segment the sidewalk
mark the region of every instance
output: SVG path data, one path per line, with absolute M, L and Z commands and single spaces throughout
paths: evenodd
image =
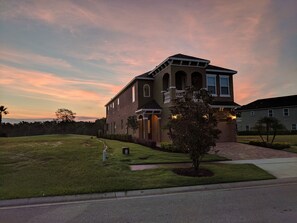
M 239 164 L 248 163 L 253 164 L 257 166 L 271 174 L 280 179 L 280 178 L 284 178 L 297 177 L 297 157 L 292 157 L 294 158 L 279 158 L 265 159 L 245 160 L 224 161 L 219 162 L 222 163 Z
M 105 193 L 75 195 L 60 196 L 42 197 L 22 199 L 4 200 L 0 201 L 0 209 L 14 209 L 19 207 L 23 207 L 46 206 L 63 204 L 68 203 L 78 203 L 94 201 L 113 199 L 122 199 L 131 197 L 150 196 L 156 196 L 164 194 L 175 194 L 180 193 L 200 191 L 223 190 L 227 190 L 245 188 L 249 188 L 262 187 L 282 185 L 297 184 L 297 177 L 295 178 L 275 179 L 271 180 L 251 181 L 244 182 L 226 183 L 207 185 L 180 187 L 165 188 L 155 189 L 141 190 L 125 191 Z

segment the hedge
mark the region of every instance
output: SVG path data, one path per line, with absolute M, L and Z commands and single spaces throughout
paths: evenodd
M 286 143 L 269 143 L 261 141 L 250 141 L 249 144 L 252 145 L 259 146 L 263 147 L 270 148 L 278 150 L 282 150 L 288 148 L 290 148 L 290 145 Z

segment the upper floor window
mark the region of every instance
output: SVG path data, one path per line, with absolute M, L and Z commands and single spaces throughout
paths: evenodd
M 132 102 L 135 102 L 135 86 L 132 86 Z
M 217 95 L 216 88 L 216 75 L 207 75 L 207 88 L 210 94 L 214 95 L 215 96 Z
M 268 110 L 268 117 L 273 117 L 273 110 Z
M 255 115 L 254 111 L 251 111 L 250 114 L 250 116 L 254 116 Z
M 229 76 L 220 76 L 220 96 L 230 96 L 229 80 Z
M 146 83 L 143 87 L 143 91 L 144 97 L 150 97 L 150 86 L 147 84 Z
M 283 111 L 283 116 L 289 116 L 289 109 L 288 108 L 284 108 Z
M 117 105 L 121 104 L 120 103 L 120 99 L 118 97 L 117 101 Z

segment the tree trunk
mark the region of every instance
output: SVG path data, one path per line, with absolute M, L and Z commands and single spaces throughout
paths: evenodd
M 259 133 L 258 133 L 262 141 L 265 142 L 261 133 L 260 131 Z
M 272 145 L 274 141 L 276 136 L 276 131 L 274 131 L 274 133 L 271 143 Z

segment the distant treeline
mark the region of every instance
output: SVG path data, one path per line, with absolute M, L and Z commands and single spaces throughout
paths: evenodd
M 55 121 L 35 122 L 21 122 L 16 124 L 4 123 L 0 126 L 0 136 L 4 137 L 27 136 L 39 135 L 50 134 L 71 134 L 92 135 L 96 136 L 99 133 L 103 133 L 106 120 L 105 118 L 101 118 L 103 119 L 98 119 L 94 122 L 85 122 L 81 121 L 77 122 L 59 122 Z

